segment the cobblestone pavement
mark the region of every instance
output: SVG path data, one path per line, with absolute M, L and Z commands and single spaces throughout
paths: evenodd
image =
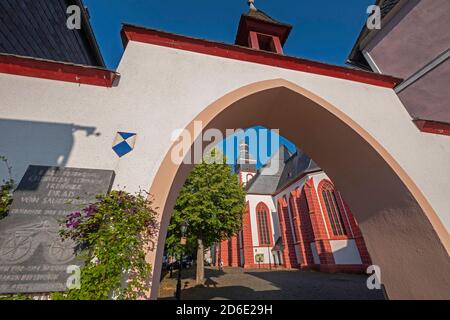
M 313 300 L 320 299 L 333 300 L 337 299 L 364 300 L 383 300 L 384 296 L 381 290 L 369 290 L 366 286 L 367 276 L 351 274 L 330 274 L 313 271 L 283 270 L 251 270 L 239 268 L 226 268 L 222 272 L 214 268 L 209 267 L 205 268 L 205 285 L 195 286 L 195 269 L 183 270 L 182 291 L 182 299 L 189 300 L 227 299 L 236 300 L 256 300 L 260 299 L 275 300 L 298 300 L 302 299 Z M 159 299 L 173 299 L 176 283 L 177 274 L 175 271 L 171 279 L 167 274 L 161 283 L 159 294 Z

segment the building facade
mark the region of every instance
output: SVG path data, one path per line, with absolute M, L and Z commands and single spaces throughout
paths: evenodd
M 260 170 L 256 170 L 256 161 L 249 156 L 247 144 L 241 143 L 239 157 L 236 172 L 242 184 L 246 186 L 246 205 L 243 217 L 242 230 L 233 238 L 223 241 L 217 247 L 217 264 L 221 261 L 223 266 L 240 266 L 246 268 L 283 268 L 316 269 L 326 272 L 363 272 L 371 262 L 362 234 L 352 212 L 340 193 L 322 169 L 303 152 L 299 149 L 292 155 L 283 144 L 278 151 Z
M 12 177 L 19 182 L 29 164 L 115 170 L 114 189 L 126 187 L 129 192 L 147 191 L 153 195 L 160 227 L 158 237 L 146 257 L 153 267 L 148 297 L 156 298 L 160 277 L 166 232 L 177 195 L 190 170 L 189 165 L 172 161 L 171 154 L 176 145 L 174 134 L 184 127 L 193 137 L 198 137 L 208 129 L 195 130 L 195 124 L 200 121 L 223 132 L 230 128 L 247 128 L 257 124 L 269 128 L 279 128 L 281 133 L 319 163 L 343 193 L 358 221 L 373 262 L 383 270 L 382 280 L 390 298 L 448 298 L 450 261 L 448 257 L 450 224 L 448 186 L 450 167 L 450 141 L 446 135 L 423 133 L 414 124 L 394 90 L 400 80 L 386 75 L 318 62 L 278 53 L 277 44 L 282 44 L 289 26 L 273 23 L 260 12 L 251 12 L 243 19 L 255 22 L 259 16 L 258 31 L 253 23 L 242 29 L 244 39 L 254 39 L 246 45 L 220 43 L 127 24 L 122 27 L 124 53 L 116 70 L 34 58 L 0 53 L 0 154 L 8 158 L 13 167 Z M 136 144 L 128 154 L 120 156 L 113 149 L 118 133 L 134 134 Z M 9 174 L 0 166 L 0 178 L 5 179 Z M 194 153 L 194 144 L 188 144 L 186 152 Z M 271 26 L 262 30 L 262 24 Z
M 348 58 L 348 63 L 359 68 L 382 74 L 387 74 L 401 78 L 403 82 L 396 87 L 395 91 L 420 130 L 433 133 L 450 135 L 450 97 L 448 93 L 450 84 L 450 18 L 450 1 L 446 0 L 377 0 L 376 5 L 380 6 L 381 20 L 381 28 L 370 30 L 364 26 Z

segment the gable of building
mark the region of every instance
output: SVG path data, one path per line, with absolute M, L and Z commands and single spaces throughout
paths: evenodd
M 246 190 L 248 194 L 274 194 L 308 172 L 312 172 L 322 170 L 319 166 L 301 150 L 298 149 L 294 154 L 291 154 L 287 148 L 281 144 L 279 149 L 257 173 L 253 179 L 248 184 Z M 274 168 L 278 169 L 274 173 Z

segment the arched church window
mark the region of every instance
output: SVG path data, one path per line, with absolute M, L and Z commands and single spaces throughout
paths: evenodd
M 332 231 L 335 236 L 344 236 L 347 234 L 345 228 L 343 220 L 343 214 L 340 209 L 338 205 L 336 191 L 331 183 L 326 182 L 321 185 L 321 194 L 323 201 L 325 205 L 325 209 L 329 219 Z
M 269 220 L 269 210 L 267 206 L 263 203 L 259 203 L 256 208 L 256 211 L 257 215 L 256 215 L 258 227 L 259 243 L 259 245 L 270 245 L 271 243 L 271 236 Z

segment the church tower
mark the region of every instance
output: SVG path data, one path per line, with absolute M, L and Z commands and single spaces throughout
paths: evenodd
M 256 160 L 251 158 L 249 151 L 249 147 L 245 140 L 241 140 L 239 147 L 239 154 L 236 165 L 236 172 L 239 176 L 239 181 L 245 185 L 255 176 L 256 172 Z
M 287 39 L 292 28 L 292 26 L 275 20 L 262 11 L 256 8 L 253 0 L 248 1 L 250 9 L 248 13 L 242 15 L 240 21 L 236 37 L 235 44 L 238 45 L 251 48 L 256 50 L 260 50 L 279 54 L 283 54 L 283 47 Z

